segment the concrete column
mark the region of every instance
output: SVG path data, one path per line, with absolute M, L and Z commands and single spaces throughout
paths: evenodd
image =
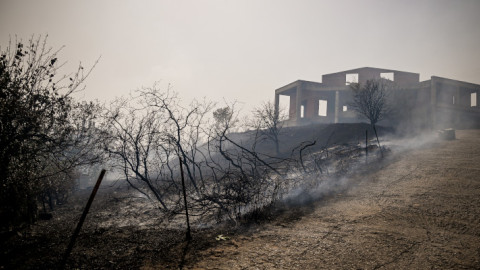
M 290 95 L 289 112 L 289 120 L 296 120 L 296 107 L 295 109 L 296 103 L 296 95 L 292 95 L 294 94 Z
M 301 118 L 301 113 L 302 95 L 302 84 L 303 83 L 299 82 L 296 88 L 296 105 L 295 109 L 296 115 L 296 121 L 299 122 Z
M 477 109 L 480 105 L 480 91 L 476 90 L 478 91 L 475 91 L 476 95 L 476 103 Z
M 279 96 L 280 96 L 279 94 L 275 94 L 275 101 L 274 101 L 275 103 L 274 104 L 275 112 L 278 116 L 279 108 Z
M 304 115 L 306 119 L 307 118 L 311 120 L 316 116 L 315 113 L 316 113 L 315 106 L 316 104 L 317 106 L 317 111 L 318 109 L 318 103 L 316 103 L 316 100 L 311 95 L 307 95 L 304 90 L 304 98 L 306 98 L 307 99 L 305 105 Z M 318 113 L 317 114 L 318 116 Z
M 339 91 L 335 91 L 335 101 L 334 118 L 334 123 L 338 123 L 339 117 Z

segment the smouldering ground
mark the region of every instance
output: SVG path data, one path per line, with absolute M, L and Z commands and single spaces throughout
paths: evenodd
M 407 151 L 396 157 L 380 171 L 358 177 L 356 186 L 348 191 L 316 203 L 308 214 L 300 215 L 296 220 L 279 220 L 247 234 L 233 236 L 221 244 L 201 252 L 199 261 L 185 265 L 189 269 L 432 269 L 480 269 L 480 130 L 457 131 L 457 139 L 453 141 L 438 141 L 415 150 Z M 161 265 L 149 265 L 144 268 L 161 268 Z
M 371 162 L 382 167 L 370 173 L 358 174 L 348 179 L 342 179 L 342 184 L 350 184 L 351 188 L 338 193 L 326 195 L 310 205 L 292 208 L 260 225 L 231 227 L 195 228 L 193 232 L 194 240 L 187 245 L 184 239 L 184 229 L 165 224 L 155 208 L 143 198 L 132 198 L 124 191 L 106 187 L 99 192 L 66 265 L 67 269 L 300 269 L 480 269 L 480 130 L 457 131 L 457 139 L 453 141 L 437 141 L 399 153 L 399 146 L 391 146 L 392 154 L 381 163 Z M 65 249 L 88 196 L 88 190 L 75 196 L 70 203 L 57 209 L 52 220 L 40 222 L 15 234 L 2 242 L 0 250 L 0 269 L 56 269 Z M 220 234 L 227 236 L 223 241 L 214 239 Z

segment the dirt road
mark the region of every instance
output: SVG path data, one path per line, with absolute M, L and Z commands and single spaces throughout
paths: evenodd
M 420 149 L 405 152 L 380 171 L 357 179 L 358 185 L 342 194 L 318 202 L 310 212 L 293 221 L 278 221 L 245 235 L 234 236 L 216 247 L 202 251 L 202 259 L 193 265 L 185 265 L 189 269 L 427 269 L 431 268 L 452 269 L 480 269 L 480 130 L 457 131 L 457 139 L 453 141 L 439 141 Z

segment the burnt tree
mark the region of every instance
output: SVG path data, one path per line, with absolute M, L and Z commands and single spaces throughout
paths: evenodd
M 389 90 L 387 81 L 383 79 L 377 80 L 371 79 L 373 80 L 367 80 L 364 85 L 357 83 L 349 84 L 353 93 L 353 100 L 350 104 L 351 108 L 360 116 L 368 119 L 374 130 L 379 146 L 380 144 L 376 128 L 376 124 L 387 116 L 390 111 L 390 107 L 388 103 Z

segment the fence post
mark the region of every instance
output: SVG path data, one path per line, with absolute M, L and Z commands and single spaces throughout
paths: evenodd
M 365 146 L 366 158 L 366 162 L 368 162 L 368 130 L 367 129 L 365 133 L 366 135 L 365 140 L 365 144 L 366 148 Z
M 69 256 L 72 250 L 77 237 L 85 220 L 92 203 L 101 183 L 106 171 L 107 170 L 103 169 L 102 170 L 93 189 L 86 206 L 85 207 L 81 217 L 73 234 L 67 249 L 63 257 L 61 264 L 61 269 L 64 269 Z

